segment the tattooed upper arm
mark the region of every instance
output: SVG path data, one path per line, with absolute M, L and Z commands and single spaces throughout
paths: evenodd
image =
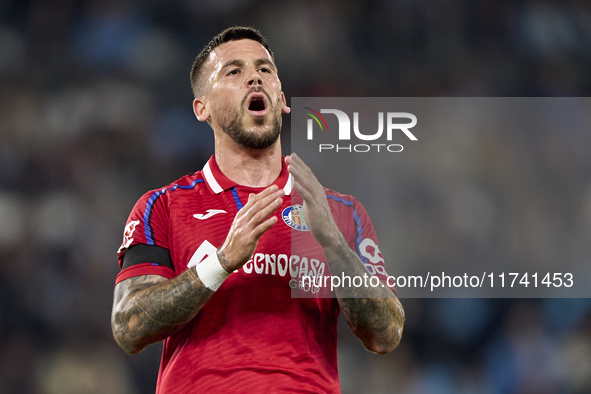
M 133 312 L 135 302 L 132 302 L 132 296 L 137 292 L 141 290 L 146 289 L 162 282 L 170 280 L 158 275 L 141 275 L 143 276 L 132 277 L 122 281 L 116 285 L 114 293 L 114 298 L 111 319 L 111 324 L 114 337 L 120 346 L 125 350 L 131 353 L 135 353 L 135 349 L 131 349 L 127 346 L 129 343 L 128 337 L 129 330 L 135 328 L 137 321 L 137 313 Z
M 155 284 L 163 282 L 169 280 L 169 279 L 159 275 L 143 275 L 129 278 L 118 283 L 115 288 L 114 299 L 114 304 L 113 309 L 114 311 L 118 303 L 126 297 L 132 294 L 137 291 L 150 287 Z
M 114 338 L 120 346 L 129 353 L 137 353 L 150 344 L 157 342 L 177 332 L 198 313 L 201 308 L 214 293 L 202 284 L 194 267 L 186 270 L 172 280 L 156 275 L 147 275 L 130 278 L 119 283 L 115 289 L 114 301 L 111 322 Z

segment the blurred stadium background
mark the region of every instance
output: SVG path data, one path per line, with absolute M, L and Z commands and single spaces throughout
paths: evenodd
M 193 58 L 211 37 L 231 24 L 248 24 L 261 29 L 273 47 L 287 98 L 301 96 L 588 96 L 591 89 L 591 2 L 580 0 L 546 1 L 473 0 L 271 1 L 231 0 L 209 1 L 57 0 L 0 0 L 0 393 L 86 394 L 153 393 L 161 351 L 158 344 L 133 357 L 118 349 L 109 331 L 113 283 L 118 268 L 115 256 L 128 213 L 140 194 L 201 168 L 214 149 L 210 128 L 197 122 L 192 114 L 189 72 Z M 402 345 L 392 354 L 382 357 L 367 353 L 343 324 L 340 331 L 339 358 L 343 393 L 591 393 L 591 303 L 586 299 L 493 300 L 489 299 L 406 299 L 407 322 Z M 574 184 L 577 188 L 553 195 L 555 204 L 576 203 L 577 215 L 561 225 L 570 232 L 546 232 L 557 218 L 530 195 L 513 195 L 515 199 L 534 199 L 532 212 L 501 223 L 508 235 L 531 229 L 530 237 L 554 235 L 545 252 L 531 249 L 538 243 L 523 238 L 523 253 L 533 256 L 569 252 L 567 238 L 576 233 L 580 244 L 591 238 L 591 158 L 587 135 L 554 140 L 543 155 L 533 159 L 513 153 L 510 165 L 553 170 L 552 180 L 536 186 L 541 195 Z M 533 144 L 549 143 L 532 137 L 515 147 L 515 152 L 525 151 Z M 417 225 L 429 227 L 429 208 Z M 289 142 L 289 121 L 286 117 L 284 141 Z M 481 167 L 494 165 L 483 156 Z M 501 148 L 494 143 L 487 147 L 493 152 Z

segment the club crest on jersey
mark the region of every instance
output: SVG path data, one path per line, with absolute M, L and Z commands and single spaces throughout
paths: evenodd
M 296 204 L 286 208 L 282 212 L 282 217 L 284 222 L 290 227 L 296 230 L 301 231 L 309 231 L 309 227 L 304 217 L 303 210 L 303 205 Z

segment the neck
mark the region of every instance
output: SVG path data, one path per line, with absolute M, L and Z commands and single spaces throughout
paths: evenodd
M 270 185 L 279 177 L 282 168 L 281 153 L 281 146 L 279 138 L 271 147 L 261 150 L 253 150 L 247 149 L 237 144 L 232 140 L 221 141 L 216 137 L 215 151 L 216 162 L 224 175 L 233 181 L 245 186 L 252 187 L 266 187 Z

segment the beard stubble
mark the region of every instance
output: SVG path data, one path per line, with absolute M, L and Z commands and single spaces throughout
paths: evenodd
M 260 134 L 247 130 L 242 120 L 245 114 L 246 102 L 249 95 L 252 91 L 262 91 L 260 90 L 252 90 L 245 96 L 240 105 L 240 109 L 232 112 L 229 117 L 230 121 L 226 125 L 222 125 L 223 131 L 227 134 L 237 143 L 246 148 L 256 150 L 266 149 L 274 144 L 278 140 L 280 133 L 282 124 L 280 115 L 276 114 L 274 102 L 272 103 L 269 96 L 264 92 L 267 97 L 270 107 L 268 112 L 265 116 L 253 117 L 254 126 L 263 126 L 267 120 L 267 116 L 271 116 L 271 128 Z

